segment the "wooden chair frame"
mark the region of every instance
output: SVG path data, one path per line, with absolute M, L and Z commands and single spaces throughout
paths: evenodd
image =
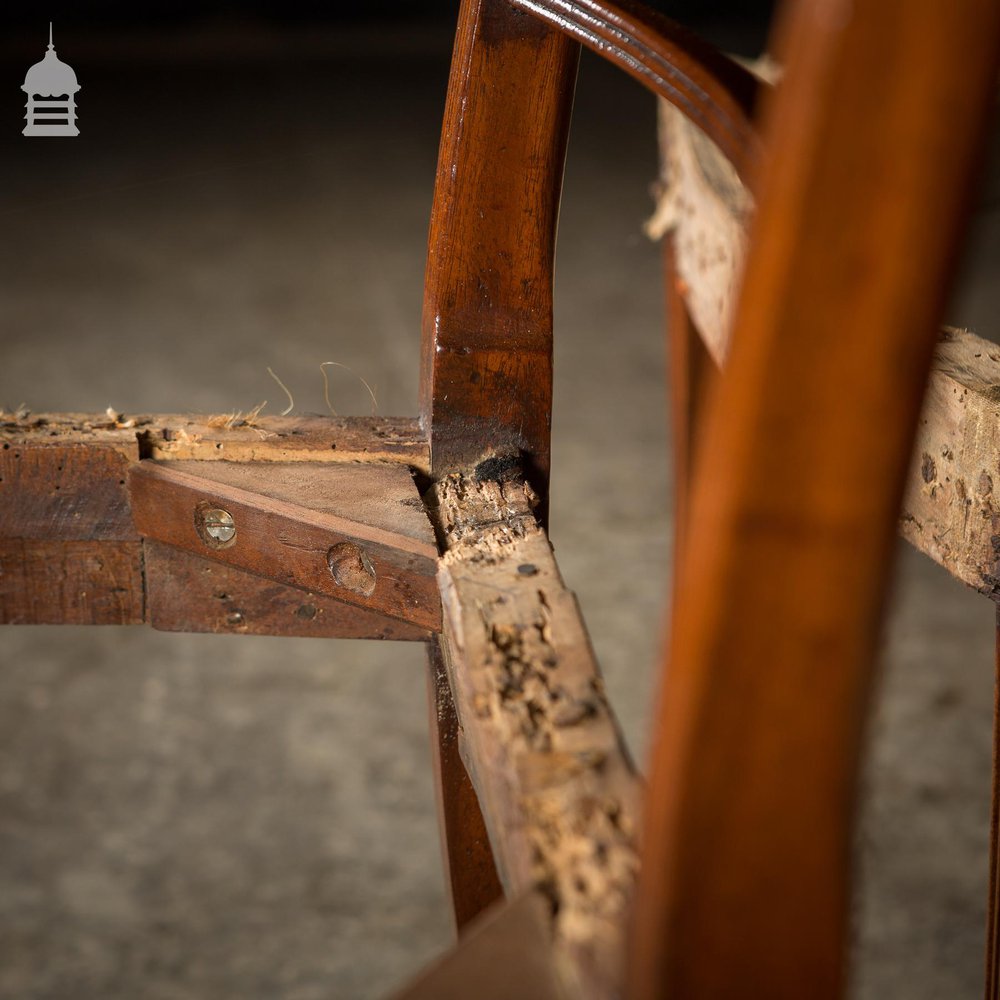
M 420 419 L 261 418 L 251 424 L 174 416 L 13 416 L 0 427 L 0 620 L 9 623 L 147 624 L 173 630 L 410 639 L 427 643 L 442 832 L 456 922 L 464 932 L 458 949 L 405 993 L 411 997 L 463 996 L 473 973 L 479 996 L 836 997 L 843 991 L 851 822 L 863 723 L 893 536 L 942 308 L 989 108 L 1000 43 L 1000 7 L 986 0 L 799 0 L 782 11 L 773 41 L 787 74 L 773 95 L 747 71 L 640 4 L 594 0 L 462 0 L 431 219 L 424 307 Z M 623 747 L 574 597 L 563 584 L 545 533 L 552 381 L 552 261 L 575 70 L 581 43 L 615 63 L 682 113 L 714 142 L 756 198 L 756 214 L 724 374 L 712 374 L 669 249 L 680 547 L 671 638 L 645 792 Z M 945 501 L 916 483 L 906 496 L 930 496 L 907 536 L 962 577 L 997 596 L 994 517 L 982 454 L 963 447 L 947 458 L 966 492 Z M 962 419 L 980 422 L 997 409 L 988 390 L 953 358 L 954 337 L 942 347 L 932 384 L 973 394 Z M 945 547 L 925 510 L 953 519 L 959 500 L 991 512 Z M 920 430 L 933 443 L 967 437 L 964 427 L 934 425 Z M 997 996 L 995 916 L 991 921 L 990 996 Z

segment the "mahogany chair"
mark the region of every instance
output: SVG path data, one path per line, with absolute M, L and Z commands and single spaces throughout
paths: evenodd
M 53 415 L 3 426 L 0 609 L 4 622 L 148 623 L 166 629 L 407 638 L 428 643 L 442 830 L 460 944 L 403 995 L 410 997 L 837 997 L 843 992 L 851 825 L 866 703 L 895 527 L 943 305 L 992 95 L 1000 47 L 1000 7 L 986 0 L 788 0 L 772 43 L 787 72 L 773 95 L 739 66 L 640 4 L 580 0 L 462 0 L 430 230 L 423 331 L 421 419 L 270 418 L 228 427 L 199 418 Z M 726 365 L 717 378 L 700 349 L 679 282 L 671 280 L 681 536 L 671 635 L 645 787 L 624 751 L 574 597 L 563 584 L 545 533 L 551 403 L 552 265 L 562 167 L 579 44 L 617 64 L 703 129 L 753 193 L 757 205 Z

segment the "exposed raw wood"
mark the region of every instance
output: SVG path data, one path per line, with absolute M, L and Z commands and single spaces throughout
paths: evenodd
M 962 581 L 995 598 L 1000 597 L 997 568 L 1000 556 L 1000 347 L 964 330 L 944 329 L 938 345 L 929 380 L 912 465 L 907 482 L 900 523 L 902 536 Z M 717 364 L 727 355 L 731 314 L 744 258 L 751 200 L 716 147 L 666 103 L 660 105 L 664 187 L 657 212 L 648 228 L 655 235 L 671 233 L 682 294 L 695 325 Z
M 638 866 L 635 833 L 640 788 L 609 706 L 575 598 L 562 582 L 548 541 L 532 513 L 534 494 L 503 460 L 489 460 L 472 476 L 453 474 L 434 486 L 439 530 L 445 549 L 440 572 L 450 680 L 462 728 L 467 765 L 483 806 L 500 874 L 508 895 L 538 887 L 551 899 L 554 941 L 581 975 L 576 996 L 609 996 L 619 984 L 626 917 Z
M 659 102 L 661 153 L 661 181 L 657 208 L 646 229 L 655 239 L 671 233 L 675 256 L 674 264 L 690 316 L 716 363 L 722 365 L 726 355 L 734 305 L 746 250 L 746 232 L 753 201 L 733 168 L 711 141 L 667 102 Z
M 503 896 L 479 802 L 461 755 L 461 730 L 450 686 L 440 636 L 435 636 L 428 644 L 428 699 L 430 714 L 431 750 L 436 792 L 444 871 L 457 932 L 463 933 L 476 918 Z
M 0 538 L 0 624 L 84 624 L 107 625 L 141 624 L 144 619 L 141 541 L 46 540 L 37 538 Z
M 205 632 L 225 634 L 425 641 L 432 636 L 427 630 L 323 595 L 284 585 L 217 561 L 206 559 L 170 546 L 147 540 L 144 545 L 148 621 L 154 628 L 167 631 Z
M 532 1000 L 575 1000 L 579 995 L 567 987 L 557 956 L 553 953 L 548 900 L 538 892 L 529 892 L 513 901 L 500 903 L 474 923 L 456 947 L 419 976 L 414 982 L 393 995 L 393 1000 Z
M 185 463 L 144 461 L 133 466 L 128 476 L 134 523 L 142 536 L 163 542 L 303 590 L 323 594 L 432 630 L 440 627 L 440 603 L 435 583 L 436 549 L 409 470 L 388 464 L 356 467 L 259 464 L 240 467 L 225 463 Z M 213 508 L 227 511 L 235 521 L 236 537 L 224 547 L 210 547 L 198 532 L 198 512 Z M 350 560 L 334 561 L 333 555 L 354 552 L 366 585 L 343 571 L 350 568 Z M 337 513 L 327 497 L 343 496 L 352 517 Z M 357 497 L 370 499 L 370 512 L 357 504 Z
M 690 315 L 716 363 L 721 365 L 727 353 L 734 301 L 737 294 L 747 246 L 746 230 L 753 210 L 753 200 L 745 180 L 733 164 L 743 162 L 743 157 L 729 158 L 698 125 L 667 100 L 658 101 L 660 146 L 660 178 L 656 210 L 647 224 L 648 235 L 658 239 L 671 232 L 674 240 L 675 268 Z M 747 70 L 766 83 L 774 83 L 780 76 L 780 66 L 766 56 L 747 65 Z
M 275 462 L 393 463 L 407 465 L 423 473 L 429 470 L 428 444 L 415 419 L 386 417 L 258 416 L 249 422 L 238 414 L 204 415 L 123 415 L 59 413 L 19 415 L 0 413 L 0 442 L 11 445 L 36 445 L 117 444 L 124 450 L 139 448 L 142 457 L 160 460 L 211 460 Z
M 966 331 L 944 330 L 938 344 L 922 412 L 903 505 L 900 526 L 903 536 L 958 578 L 995 599 L 1000 598 L 1000 581 L 997 576 L 1000 559 L 1000 348 Z
M 182 473 L 291 505 L 305 506 L 312 511 L 349 521 L 359 529 L 370 528 L 373 540 L 381 540 L 384 535 L 403 538 L 413 542 L 412 551 L 431 557 L 437 553 L 434 532 L 411 474 L 404 466 L 384 464 L 351 464 L 333 467 L 309 463 L 258 464 L 230 462 L 173 461 L 160 467 L 170 474 Z M 146 463 L 142 468 L 153 469 L 156 463 Z

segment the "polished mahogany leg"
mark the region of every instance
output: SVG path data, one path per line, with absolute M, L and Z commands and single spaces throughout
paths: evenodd
M 428 684 L 432 751 L 444 866 L 456 927 L 460 935 L 467 923 L 503 896 L 484 822 L 477 797 L 460 754 L 459 743 L 459 725 L 444 662 L 440 638 L 428 642 Z
M 674 488 L 675 551 L 679 549 L 687 512 L 687 500 L 691 475 L 691 466 L 700 404 L 709 380 L 717 373 L 699 332 L 692 322 L 684 297 L 682 280 L 676 270 L 673 238 L 668 235 L 662 242 L 667 326 L 668 378 L 672 432 Z
M 1000 926 L 998 920 L 1000 889 L 998 882 L 998 869 L 1000 865 L 1000 606 L 997 610 L 996 654 L 995 658 L 996 678 L 994 698 L 994 724 L 990 831 L 990 857 L 989 890 L 987 911 L 986 958 L 986 980 L 985 995 L 988 1000 L 998 1000 L 1000 996 Z

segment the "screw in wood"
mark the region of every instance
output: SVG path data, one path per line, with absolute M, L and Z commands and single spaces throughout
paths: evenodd
M 230 513 L 220 508 L 212 507 L 205 504 L 198 507 L 195 512 L 195 525 L 199 535 L 205 544 L 212 548 L 220 548 L 227 547 L 235 541 L 236 535 L 236 528 L 234 520 Z

